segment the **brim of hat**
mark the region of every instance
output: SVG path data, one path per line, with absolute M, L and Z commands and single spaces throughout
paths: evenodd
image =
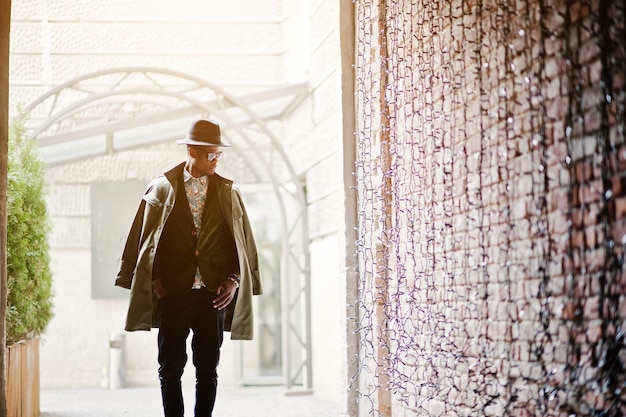
M 221 142 L 221 141 L 217 143 L 213 143 L 202 141 L 195 140 L 187 138 L 182 139 L 178 140 L 174 143 L 181 145 L 202 146 L 223 147 L 231 147 L 232 145 Z

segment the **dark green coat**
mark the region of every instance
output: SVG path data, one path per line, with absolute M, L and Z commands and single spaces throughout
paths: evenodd
M 184 167 L 182 163 L 150 183 L 143 197 L 129 234 L 122 257 L 120 268 L 115 284 L 131 290 L 128 313 L 125 327 L 127 331 L 148 330 L 156 326 L 154 311 L 156 306 L 156 300 L 152 290 L 152 269 L 156 252 L 164 225 L 173 209 Z M 217 185 L 217 197 L 221 209 L 235 240 L 241 281 L 236 300 L 228 308 L 232 314 L 227 311 L 225 328 L 231 331 L 231 340 L 251 340 L 253 336 L 253 320 L 252 295 L 262 294 L 262 288 L 259 274 L 257 249 L 246 212 L 240 194 L 231 181 L 214 174 L 209 178 Z

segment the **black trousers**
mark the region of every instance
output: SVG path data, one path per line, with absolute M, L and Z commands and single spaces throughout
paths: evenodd
M 216 294 L 204 288 L 184 293 L 171 293 L 158 301 L 157 321 L 159 326 L 158 345 L 159 376 L 165 417 L 183 417 L 184 413 L 181 379 L 187 360 L 186 342 L 190 332 L 193 331 L 192 344 L 193 363 L 196 370 L 196 394 L 195 417 L 211 417 L 215 401 L 217 388 L 217 369 L 223 337 L 225 310 L 217 310 L 212 306 Z

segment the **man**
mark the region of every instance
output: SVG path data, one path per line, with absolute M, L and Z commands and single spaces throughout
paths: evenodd
M 165 417 L 184 417 L 181 377 L 187 360 L 186 341 L 191 329 L 193 361 L 196 371 L 195 417 L 211 417 L 217 389 L 217 369 L 224 330 L 230 331 L 232 340 L 251 340 L 253 335 L 252 295 L 262 294 L 256 246 L 241 197 L 230 181 L 214 173 L 222 154 L 220 148 L 230 146 L 222 142 L 219 125 L 211 121 L 200 120 L 193 122 L 186 137 L 176 143 L 187 146 L 187 160 L 151 182 L 142 199 L 125 245 L 120 268 L 115 284 L 131 290 L 126 326 L 126 331 L 147 330 L 158 326 L 158 351 L 159 375 Z

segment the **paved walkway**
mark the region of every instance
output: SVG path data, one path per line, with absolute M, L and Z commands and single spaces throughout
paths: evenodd
M 110 389 L 41 390 L 41 417 L 162 417 L 160 392 L 158 387 Z M 215 417 L 340 417 L 338 404 L 322 400 L 312 395 L 286 395 L 283 387 L 243 387 L 219 386 L 216 406 L 214 412 Z M 193 389 L 184 389 L 186 417 L 193 417 Z

